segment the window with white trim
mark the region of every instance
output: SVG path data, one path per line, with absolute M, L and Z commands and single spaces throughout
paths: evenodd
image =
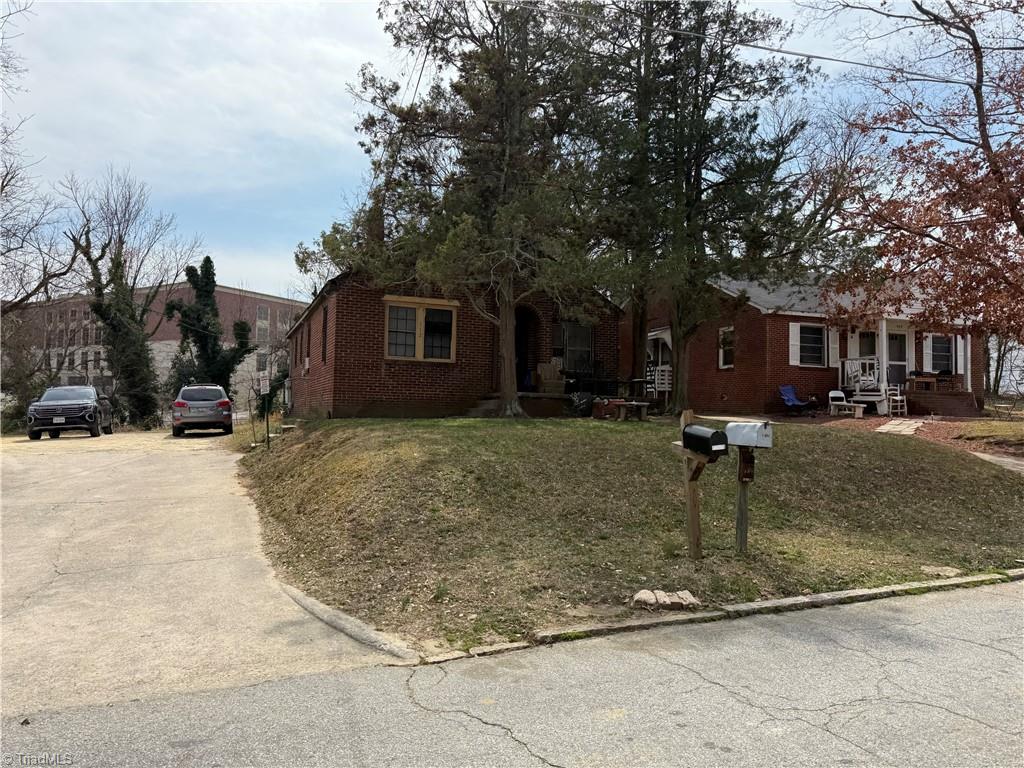
M 456 313 L 457 305 L 453 302 L 434 301 L 399 297 L 385 297 L 385 357 L 390 359 L 435 362 L 454 362 L 456 346 Z
M 827 362 L 826 352 L 827 348 L 826 330 L 824 326 L 818 325 L 809 325 L 801 324 L 799 330 L 799 355 L 800 365 L 807 366 L 826 366 Z
M 954 346 L 952 337 L 936 335 L 932 337 L 931 344 L 932 370 L 937 371 L 954 371 Z
M 718 333 L 718 368 L 725 369 L 733 368 L 734 364 L 734 350 L 735 334 L 734 327 L 727 327 L 719 328 Z

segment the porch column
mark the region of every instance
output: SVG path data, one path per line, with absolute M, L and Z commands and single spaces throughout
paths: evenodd
M 964 333 L 962 337 L 964 345 L 964 369 L 963 373 L 966 391 L 972 392 L 971 359 L 971 337 L 970 333 Z
M 888 383 L 888 364 L 889 358 L 887 324 L 884 315 L 880 319 L 878 325 L 879 373 L 879 389 L 884 393 Z

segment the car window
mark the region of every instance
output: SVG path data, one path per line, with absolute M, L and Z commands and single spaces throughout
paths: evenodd
M 95 390 L 90 387 L 68 387 L 66 388 L 60 388 L 50 389 L 45 392 L 39 400 L 43 401 L 84 400 L 90 400 L 95 398 Z
M 221 400 L 226 398 L 224 391 L 218 387 L 194 387 L 181 390 L 180 398 L 186 402 L 209 401 Z

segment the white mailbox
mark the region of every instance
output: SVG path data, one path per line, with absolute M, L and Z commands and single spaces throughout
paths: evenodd
M 756 448 L 771 448 L 773 444 L 773 436 L 772 425 L 768 422 L 761 423 L 747 422 L 728 422 L 725 428 L 728 444 L 734 446 Z

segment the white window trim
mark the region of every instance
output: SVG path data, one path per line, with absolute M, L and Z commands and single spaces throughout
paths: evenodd
M 384 359 L 390 361 L 451 364 L 456 362 L 457 345 L 458 302 L 439 299 L 426 299 L 418 297 L 384 296 L 384 327 L 383 350 Z M 451 347 L 449 358 L 424 358 L 425 328 L 425 315 L 427 309 L 440 309 L 452 311 Z M 388 353 L 389 343 L 389 315 L 391 306 L 411 309 L 416 312 L 415 356 L 395 356 Z
M 822 329 L 823 352 L 824 362 L 820 364 L 814 363 L 805 363 L 799 360 L 799 349 L 797 349 L 797 367 L 824 369 L 829 368 L 829 348 L 830 342 L 828 328 L 825 324 L 797 322 L 799 323 L 791 323 L 790 326 L 797 326 L 797 344 L 799 345 L 800 328 L 809 327 L 818 328 Z
M 721 370 L 727 370 L 735 368 L 735 329 L 733 325 L 726 327 L 722 327 L 718 329 L 718 368 Z M 723 362 L 723 355 L 724 349 L 722 345 L 722 341 L 723 335 L 732 332 L 732 345 L 733 363 L 726 365 Z

